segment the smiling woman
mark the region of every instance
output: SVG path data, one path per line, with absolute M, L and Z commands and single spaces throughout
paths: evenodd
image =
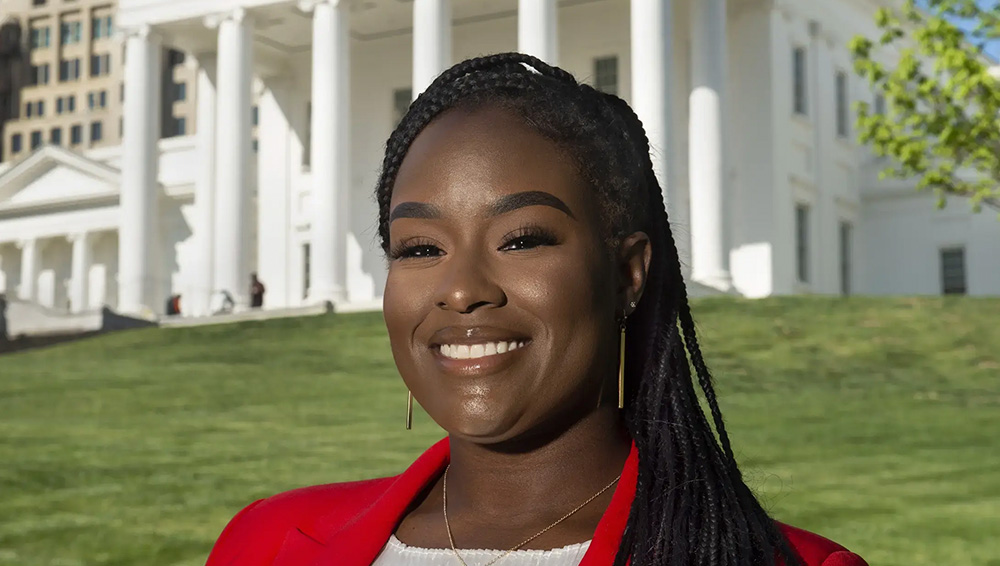
M 861 566 L 863 560 L 827 539 L 772 521 L 741 478 L 697 341 L 676 251 L 641 123 L 623 100 L 578 83 L 570 74 L 527 56 L 513 53 L 468 60 L 443 73 L 414 103 L 389 140 L 377 192 L 382 243 L 390 264 L 383 309 L 394 359 L 407 388 L 448 435 L 398 477 L 306 488 L 250 504 L 228 525 L 209 558 L 209 565 L 484 566 L 659 566 L 758 565 Z M 703 413 L 696 389 L 700 386 L 712 418 Z

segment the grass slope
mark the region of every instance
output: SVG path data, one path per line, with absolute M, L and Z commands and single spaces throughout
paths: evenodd
M 396 376 L 379 313 L 173 330 L 140 330 L 48 349 L 0 357 L 0 566 L 150 565 L 202 565 L 210 545 L 229 517 L 250 500 L 298 486 L 397 473 L 441 433 L 419 410 L 414 432 L 403 431 L 405 390 Z M 703 300 L 694 304 L 707 358 L 715 371 L 729 430 L 750 482 L 778 519 L 828 535 L 882 566 L 1000 565 L 1000 327 L 1000 300 L 788 298 L 753 302 L 727 299 Z

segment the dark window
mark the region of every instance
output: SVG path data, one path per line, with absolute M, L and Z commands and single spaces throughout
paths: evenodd
M 177 117 L 179 118 L 174 118 L 174 128 L 173 126 L 175 136 L 182 136 L 186 135 L 187 131 L 186 124 L 186 118 L 182 117 Z
M 412 99 L 412 88 L 402 88 L 393 91 L 393 124 L 395 125 L 399 123 L 408 110 Z
M 840 253 L 840 268 L 841 290 L 842 295 L 847 296 L 852 293 L 852 288 L 851 284 L 852 276 L 852 264 L 851 260 L 852 250 L 852 225 L 848 222 L 841 222 L 839 227 Z
M 185 56 L 184 52 L 176 50 L 170 50 L 168 53 L 168 66 L 177 66 L 183 64 L 185 60 Z
M 173 85 L 174 87 L 174 99 L 177 101 L 185 101 L 187 98 L 186 83 L 177 83 Z
M 36 102 L 36 115 L 40 117 L 43 117 L 45 113 L 45 104 L 43 100 L 40 100 Z
M 76 107 L 75 102 L 75 95 L 69 95 L 67 98 L 67 109 L 70 113 L 74 112 Z
M 30 31 L 30 45 L 32 49 L 48 48 L 51 43 L 51 33 L 49 27 L 45 26 L 45 27 L 32 28 Z
M 64 98 L 59 96 L 56 100 L 56 110 L 57 114 L 62 114 L 64 111 Z
M 95 109 L 96 107 L 96 93 L 94 92 L 89 92 L 88 95 L 88 105 L 89 109 Z
M 311 248 L 309 243 L 304 243 L 302 246 L 303 260 L 303 299 L 308 298 L 311 286 Z
M 303 144 L 302 165 L 308 167 L 311 163 L 311 158 L 312 118 L 312 110 L 311 101 L 307 103 L 306 113 L 305 130 Z
M 965 250 L 963 246 L 954 248 L 942 249 L 940 253 L 942 285 L 942 290 L 944 294 L 967 294 L 967 288 L 965 258 Z
M 809 207 L 806 205 L 796 205 L 796 239 L 797 277 L 800 282 L 809 282 Z
M 23 142 L 21 134 L 14 134 L 11 138 L 11 143 L 12 153 L 19 153 L 23 148 Z
M 32 0 L 32 5 L 35 6 L 42 6 L 46 5 L 47 1 L 45 0 Z
M 33 65 L 31 68 L 30 85 L 34 86 L 39 85 L 47 85 L 50 81 L 50 66 L 47 64 Z
M 50 132 L 50 142 L 54 145 L 62 145 L 62 130 L 59 128 L 53 128 Z
M 92 35 L 93 39 L 108 38 L 112 37 L 113 33 L 112 16 L 107 16 L 103 17 L 92 18 Z
M 82 22 L 63 22 L 61 25 L 61 41 L 63 45 L 70 45 L 78 43 L 81 41 Z
M 794 110 L 796 114 L 808 115 L 807 94 L 807 52 L 805 48 L 801 47 L 796 47 L 793 52 L 793 80 Z
M 31 133 L 31 149 L 34 150 L 40 147 L 43 143 L 42 132 L 40 131 L 35 131 Z
M 879 93 L 880 94 L 876 94 L 874 102 L 874 110 L 877 115 L 886 115 L 886 100 L 883 94 Z
M 103 90 L 99 92 L 99 107 L 102 108 L 106 108 L 107 104 L 107 90 Z
M 255 138 L 253 139 L 252 140 L 251 145 L 253 153 L 258 153 L 259 151 L 259 140 Z
M 70 134 L 70 141 L 72 145 L 78 145 L 82 143 L 82 126 L 78 124 L 71 127 Z
M 103 137 L 103 131 L 102 122 L 98 121 L 96 122 L 92 122 L 90 128 L 90 138 L 92 143 L 95 142 L 101 141 Z
M 95 77 L 100 76 L 104 76 L 110 74 L 110 54 L 91 55 L 91 76 Z
M 608 56 L 594 59 L 594 88 L 600 91 L 611 94 L 617 95 L 618 91 L 618 60 L 617 56 Z
M 32 102 L 28 102 L 25 106 L 25 117 L 27 118 L 31 118 L 34 114 L 34 103 Z
M 840 71 L 836 73 L 835 81 L 836 97 L 836 121 L 837 135 L 841 137 L 847 137 L 849 134 L 849 104 L 848 81 L 846 73 Z
M 252 126 L 259 126 L 259 106 L 253 105 L 251 111 L 252 116 L 251 120 Z M 181 84 L 177 86 L 184 86 Z M 184 100 L 179 98 L 178 100 Z
M 59 81 L 74 81 L 80 78 L 80 58 L 73 58 L 75 59 L 64 60 L 60 61 Z

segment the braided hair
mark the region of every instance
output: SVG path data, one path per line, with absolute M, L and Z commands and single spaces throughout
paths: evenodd
M 379 233 L 384 251 L 389 252 L 389 205 L 397 173 L 415 137 L 437 117 L 451 109 L 499 108 L 512 112 L 567 152 L 600 201 L 605 239 L 612 251 L 626 235 L 642 230 L 650 237 L 653 255 L 645 293 L 630 321 L 626 342 L 626 395 L 625 424 L 635 444 L 639 461 L 636 493 L 614 566 L 704 566 L 795 565 L 800 563 L 785 539 L 743 480 L 732 451 L 709 372 L 701 353 L 660 186 L 652 168 L 649 144 L 641 122 L 624 100 L 577 82 L 570 73 L 523 54 L 505 53 L 466 60 L 445 71 L 416 99 L 389 138 L 376 193 L 379 209 Z M 711 414 L 714 431 L 699 402 L 695 379 L 703 393 Z

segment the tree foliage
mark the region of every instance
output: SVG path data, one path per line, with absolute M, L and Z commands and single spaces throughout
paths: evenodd
M 883 177 L 916 178 L 918 190 L 933 191 L 941 208 L 950 195 L 966 197 L 977 212 L 984 205 L 1000 210 L 1000 74 L 991 75 L 991 63 L 984 55 L 985 47 L 1000 37 L 1000 3 L 996 0 L 925 0 L 918 4 L 913 0 L 906 0 L 900 10 L 878 9 L 875 22 L 881 34 L 878 38 L 855 37 L 850 44 L 856 70 L 885 101 L 884 108 L 874 108 L 868 103 L 859 103 L 857 122 L 860 142 L 871 146 L 878 157 L 887 157 L 890 164 L 882 173 Z M 895 61 L 893 69 L 885 61 Z

